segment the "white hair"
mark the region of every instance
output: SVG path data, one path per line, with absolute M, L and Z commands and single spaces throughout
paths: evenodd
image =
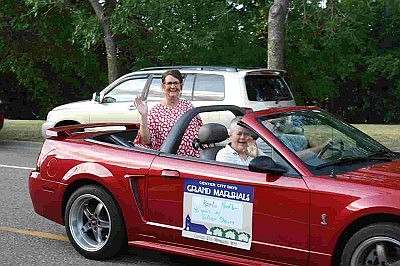
M 238 123 L 243 117 L 244 116 L 239 116 L 235 117 L 235 118 L 231 120 L 230 125 L 230 132 L 232 132 L 239 126 Z

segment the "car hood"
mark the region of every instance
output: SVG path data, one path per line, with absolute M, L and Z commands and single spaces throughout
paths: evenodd
M 337 177 L 351 180 L 353 182 L 371 185 L 396 189 L 400 189 L 400 160 L 395 160 L 397 161 L 388 162 L 366 167 L 339 175 Z
M 91 102 L 91 100 L 82 100 L 84 101 L 79 101 L 66 104 L 55 107 L 52 111 L 57 111 L 67 109 L 79 109 L 86 108 Z

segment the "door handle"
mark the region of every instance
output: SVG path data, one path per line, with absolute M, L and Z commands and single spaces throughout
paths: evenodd
M 130 105 L 129 107 L 128 105 L 128 110 L 136 110 L 136 107 L 134 105 Z
M 161 176 L 165 177 L 174 178 L 178 178 L 180 177 L 180 173 L 178 171 L 174 170 L 162 170 Z

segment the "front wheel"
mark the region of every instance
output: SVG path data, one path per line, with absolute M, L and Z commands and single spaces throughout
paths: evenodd
M 70 197 L 66 206 L 65 217 L 65 222 L 66 232 L 70 241 L 76 250 L 85 257 L 90 259 L 101 260 L 114 256 L 120 253 L 127 245 L 125 225 L 119 207 L 113 198 L 106 190 L 99 186 L 93 185 L 87 185 L 76 190 Z
M 400 266 L 400 228 L 399 224 L 393 223 L 376 223 L 363 228 L 354 234 L 349 240 L 345 246 L 341 258 L 341 266 L 379 265 L 384 265 L 386 266 L 393 265 Z

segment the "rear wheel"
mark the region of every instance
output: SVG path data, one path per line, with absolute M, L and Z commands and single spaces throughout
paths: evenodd
M 400 228 L 399 224 L 391 223 L 376 223 L 361 229 L 351 237 L 345 246 L 341 258 L 341 266 L 378 265 L 387 265 L 385 266 L 393 265 L 400 266 Z
M 119 207 L 113 198 L 106 190 L 99 186 L 93 185 L 87 185 L 76 190 L 69 199 L 66 207 L 65 216 L 65 222 L 66 232 L 71 243 L 78 252 L 89 259 L 102 260 L 117 255 L 124 250 L 127 244 L 125 225 Z

